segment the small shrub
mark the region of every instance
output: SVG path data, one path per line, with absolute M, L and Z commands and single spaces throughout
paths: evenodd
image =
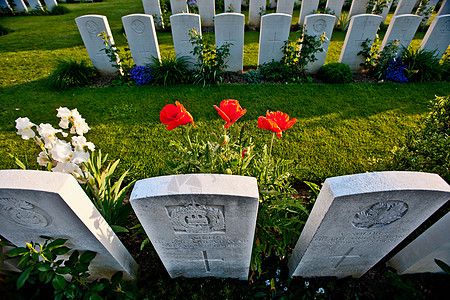
M 429 51 L 424 49 L 420 50 L 413 50 L 410 48 L 405 50 L 402 59 L 408 70 L 408 80 L 414 82 L 424 82 L 434 80 L 439 80 L 444 70 L 443 69 L 439 62 L 440 60 L 436 55 L 436 51 Z
M 290 77 L 289 72 L 290 72 L 289 68 L 280 61 L 272 61 L 272 62 L 262 64 L 262 65 L 258 66 L 258 70 L 262 77 L 268 81 L 273 82 L 287 82 L 287 79 Z
M 14 32 L 14 31 L 0 24 L 0 36 L 2 36 L 12 32 Z
M 395 40 L 385 45 L 382 51 L 380 51 L 380 43 L 378 35 L 372 44 L 372 40 L 366 39 L 362 44 L 362 49 L 357 55 L 362 55 L 365 59 L 365 62 L 361 64 L 365 70 L 379 80 L 384 79 L 386 75 L 386 71 L 390 62 L 395 60 L 398 55 L 399 51 L 399 41 Z
M 431 109 L 427 117 L 423 120 L 422 125 L 418 130 L 405 132 L 404 140 L 398 147 L 394 147 L 388 159 L 382 162 L 381 167 L 384 169 L 418 171 L 436 173 L 443 177 L 446 181 L 450 181 L 450 96 L 446 96 L 442 97 L 436 96 L 435 100 L 431 101 Z
M 350 21 L 350 19 L 348 11 L 341 11 L 341 13 L 339 17 L 338 22 L 337 29 L 341 30 L 342 31 L 347 31 Z
M 256 70 L 252 69 L 243 74 L 243 76 L 246 81 L 247 82 L 253 84 L 259 84 L 263 78 L 263 76 L 259 70 Z
M 88 65 L 86 61 L 79 61 L 71 59 L 72 60 L 64 60 L 60 61 L 56 69 L 53 73 L 49 78 L 49 83 L 50 87 L 54 89 L 61 90 L 67 89 L 73 87 L 82 87 L 88 85 L 92 81 L 98 76 L 98 71 L 92 66 Z
M 353 78 L 352 72 L 349 66 L 345 64 L 341 63 L 329 63 L 319 68 L 318 75 L 320 79 L 327 83 L 337 84 L 338 83 L 348 83 L 352 82 Z
M 190 72 L 187 68 L 188 64 L 188 57 L 180 57 L 176 58 L 174 54 L 170 54 L 161 58 L 161 63 L 158 58 L 153 57 L 152 62 L 149 66 L 153 69 L 153 83 L 159 85 L 169 85 L 189 83 L 190 81 Z
M 56 5 L 50 10 L 50 14 L 53 15 L 62 15 L 67 14 L 71 12 L 71 10 L 64 6 L 60 5 Z
M 153 72 L 152 74 L 153 69 L 149 67 L 143 66 L 136 66 L 130 70 L 130 78 L 136 83 L 141 86 L 142 85 L 149 85 L 153 77 Z
M 395 82 L 404 83 L 408 82 L 407 73 L 407 67 L 400 58 L 389 62 L 385 72 L 385 79 L 388 80 Z

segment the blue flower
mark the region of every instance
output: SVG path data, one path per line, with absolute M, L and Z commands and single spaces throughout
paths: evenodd
M 187 0 L 187 4 L 190 6 L 196 6 L 197 4 L 197 0 Z
M 393 60 L 389 62 L 387 67 L 385 71 L 385 79 L 388 80 L 395 82 L 404 83 L 408 82 L 407 73 L 407 65 L 406 65 L 402 62 L 403 61 L 399 59 L 397 60 Z
M 153 69 L 149 67 L 140 66 L 136 66 L 130 70 L 130 78 L 139 85 L 144 85 L 149 84 L 153 77 L 152 71 Z

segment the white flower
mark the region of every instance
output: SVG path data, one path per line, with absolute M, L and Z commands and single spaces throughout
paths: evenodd
M 89 153 L 82 151 L 78 151 L 74 152 L 70 159 L 71 162 L 77 165 L 79 165 L 84 162 L 86 162 L 88 161 L 90 156 Z
M 58 111 L 57 117 L 61 118 L 61 119 L 58 125 L 62 128 L 64 129 L 68 129 L 69 122 L 70 122 L 69 118 L 71 117 L 71 111 L 66 107 L 60 107 L 56 110 Z
M 95 149 L 95 145 L 91 142 L 87 142 L 86 138 L 83 136 L 73 136 L 72 139 L 72 144 L 75 148 L 76 151 L 84 151 L 84 148 L 87 147 L 90 151 L 94 151 Z
M 324 294 L 325 292 L 325 291 L 322 287 L 318 289 L 316 293 L 319 294 Z
M 270 285 L 270 280 L 266 280 L 265 282 L 266 286 Z
M 58 172 L 72 174 L 77 173 L 82 171 L 80 169 L 78 172 L 79 167 L 73 163 L 72 163 L 69 161 L 66 161 L 62 162 L 58 162 L 58 164 L 53 168 L 52 169 L 53 172 Z
M 34 138 L 35 136 L 35 132 L 30 128 L 37 125 L 30 122 L 29 118 L 25 117 L 26 118 L 19 118 L 15 120 L 16 124 L 16 127 L 18 130 L 17 134 L 21 135 L 22 138 L 28 140 L 26 139 Z
M 71 112 L 71 117 L 72 127 L 70 131 L 71 134 L 75 134 L 82 135 L 85 133 L 87 133 L 90 128 L 89 128 L 87 123 L 86 123 L 84 117 L 83 119 L 77 110 L 78 109 L 73 109 Z
M 306 287 L 308 287 L 310 283 L 307 281 L 304 282 L 304 283 Z
M 50 164 L 51 162 L 48 157 L 47 153 L 45 151 L 41 151 L 38 156 L 37 159 L 37 163 L 41 166 L 47 166 L 49 162 Z
M 64 141 L 62 141 L 58 139 L 52 148 L 49 152 L 51 155 L 53 160 L 60 162 L 70 161 L 70 159 L 73 154 L 72 148 L 71 148 L 70 144 Z
M 53 126 L 49 124 L 45 124 L 41 123 L 37 128 L 37 130 L 39 134 L 42 138 L 45 144 L 45 148 L 50 149 L 52 149 L 55 144 L 58 140 L 57 136 L 56 138 L 56 133 L 61 132 L 62 132 L 62 130 L 53 128 Z

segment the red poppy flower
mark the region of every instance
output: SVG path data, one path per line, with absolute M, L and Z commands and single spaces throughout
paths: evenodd
M 226 99 L 221 102 L 219 107 L 215 105 L 214 106 L 223 120 L 227 122 L 224 126 L 226 130 L 227 129 L 242 116 L 248 111 L 246 109 L 242 109 L 237 100 L 230 99 Z
M 167 105 L 161 110 L 160 117 L 160 121 L 164 124 L 169 126 L 165 127 L 169 130 L 171 130 L 181 125 L 185 125 L 189 123 L 195 126 L 194 124 L 192 115 L 185 109 L 183 105 L 177 101 L 175 102 L 176 106 L 172 104 Z
M 289 120 L 288 114 L 279 111 L 275 112 L 270 112 L 268 110 L 265 117 L 260 116 L 258 119 L 258 126 L 259 128 L 268 130 L 276 133 L 278 137 L 282 137 L 282 131 L 286 130 L 290 128 L 295 124 L 297 120 L 293 119 Z

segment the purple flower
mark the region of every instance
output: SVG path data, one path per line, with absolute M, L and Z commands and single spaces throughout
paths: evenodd
M 407 66 L 402 62 L 403 61 L 399 59 L 397 60 L 393 60 L 389 62 L 385 72 L 385 79 L 388 80 L 395 82 L 404 83 L 408 82 L 407 73 Z
M 139 85 L 144 85 L 149 84 L 153 77 L 152 71 L 153 69 L 149 67 L 141 66 L 136 66 L 130 70 L 130 78 Z

